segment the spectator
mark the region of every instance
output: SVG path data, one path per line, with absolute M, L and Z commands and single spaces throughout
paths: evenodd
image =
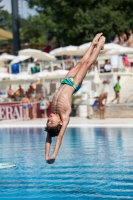
M 39 79 L 36 83 L 36 94 L 39 99 L 40 97 L 43 92 L 43 86 L 41 82 L 40 81 Z
M 20 102 L 20 103 L 24 104 L 22 106 L 23 120 L 28 120 L 29 118 L 29 107 L 30 101 L 27 96 L 28 95 L 24 95 Z
M 14 96 L 15 100 L 19 100 L 18 101 L 25 96 L 24 89 L 23 90 L 22 85 L 19 85 L 19 89 L 14 93 Z
M 31 72 L 32 74 L 40 72 L 41 68 L 39 60 L 37 60 L 36 62 L 35 60 L 35 64 L 32 68 L 31 66 Z
M 12 98 L 10 99 L 14 98 L 14 92 L 11 85 L 9 85 L 9 89 L 7 90 L 8 98 Z
M 42 118 L 47 118 L 47 108 L 49 107 L 50 103 L 47 101 L 49 100 L 47 100 L 43 97 L 41 97 L 40 100 L 41 101 L 40 104 L 40 110 Z
M 54 70 L 59 70 L 61 68 L 57 65 L 55 65 L 54 68 Z
M 129 47 L 133 46 L 133 33 L 131 29 L 129 32 L 129 36 L 127 42 L 127 46 Z
M 113 70 L 113 72 L 117 72 L 118 70 L 118 56 L 116 55 L 112 56 L 111 55 L 110 61 L 111 67 Z
M 111 68 L 112 68 L 110 63 L 109 60 L 105 60 L 104 68 L 104 72 L 111 72 Z
M 31 105 L 30 103 L 31 107 L 31 111 L 32 119 L 36 119 L 37 117 L 37 98 L 35 97 L 31 97 L 31 102 L 30 100 Z
M 120 40 L 120 45 L 124 45 L 123 46 L 125 45 L 127 40 L 127 36 L 126 33 L 123 32 L 123 34 L 122 32 L 119 38 Z
M 49 40 L 45 46 L 44 44 L 43 51 L 44 52 L 45 52 L 49 53 L 51 50 L 51 42 Z
M 130 62 L 128 56 L 124 54 L 123 57 L 123 63 L 125 67 L 130 67 Z
M 42 96 L 43 96 L 47 97 L 48 93 L 47 89 L 43 84 L 42 91 Z
M 74 64 L 74 60 L 73 56 L 66 56 L 65 63 L 65 69 L 67 70 L 71 70 L 73 68 Z
M 117 79 L 117 81 L 114 85 L 115 97 L 111 102 L 111 103 L 116 100 L 117 100 L 117 104 L 119 104 L 120 100 L 120 88 L 121 90 L 120 81 L 120 76 L 118 76 Z
M 35 84 L 31 83 L 27 92 L 28 96 L 31 97 L 35 97 L 35 93 L 36 91 L 34 87 L 34 85 Z
M 90 99 L 89 113 L 90 114 L 86 117 L 89 119 L 92 119 L 93 114 L 93 110 L 95 107 L 99 109 L 97 102 L 98 96 L 94 97 L 95 100 L 94 100 L 92 105 L 91 101 L 92 103 L 92 99 Z
M 105 112 L 107 99 L 108 93 L 106 92 L 102 94 L 98 97 L 97 102 L 97 104 L 99 108 L 100 114 L 100 119 L 105 119 Z M 104 99 L 104 104 L 103 102 Z
M 118 44 L 120 43 L 119 36 L 116 34 L 114 38 L 113 43 Z

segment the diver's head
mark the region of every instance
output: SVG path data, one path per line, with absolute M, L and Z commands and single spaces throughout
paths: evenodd
M 54 114 L 52 113 L 48 118 L 47 123 L 45 129 L 46 132 L 49 133 L 50 136 L 53 137 L 58 136 L 59 133 L 62 126 L 62 122 L 59 115 L 58 114 Z

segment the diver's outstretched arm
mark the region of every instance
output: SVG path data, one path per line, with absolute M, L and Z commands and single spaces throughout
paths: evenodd
M 46 161 L 50 158 L 49 157 L 50 148 L 52 140 L 49 134 L 47 132 L 47 136 L 45 146 L 45 159 Z
M 51 157 L 48 156 L 46 160 L 48 164 L 50 164 L 54 163 L 55 159 L 57 155 L 62 142 L 62 139 L 64 135 L 67 125 L 69 121 L 69 118 L 68 118 L 64 120 L 63 121 L 62 126 L 56 141 L 56 143 L 54 151 Z

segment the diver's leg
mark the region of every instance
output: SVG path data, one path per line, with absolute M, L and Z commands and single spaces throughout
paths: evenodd
M 104 105 L 103 110 L 103 119 L 105 119 L 105 109 L 106 109 Z
M 86 59 L 82 59 L 82 67 L 80 67 L 77 73 L 74 77 L 74 79 L 77 84 L 81 84 L 81 83 L 86 75 L 87 72 L 90 67 L 97 58 L 99 54 L 101 49 L 103 48 L 105 41 L 105 37 L 103 36 L 101 36 L 97 45 L 97 48 L 95 50 L 87 60 Z
M 101 106 L 99 112 L 100 110 L 100 119 L 102 119 L 102 109 Z
M 117 93 L 117 104 L 121 103 L 120 102 L 120 93 Z
M 96 46 L 97 46 L 98 42 L 98 41 L 102 35 L 102 33 L 100 33 L 96 35 L 93 40 L 90 46 L 83 56 L 80 60 L 76 65 L 76 66 L 71 69 L 67 74 L 65 77 L 66 78 L 69 76 L 75 76 L 78 72 L 83 66 L 83 64 L 87 59 L 88 61 L 88 59 L 91 55 Z

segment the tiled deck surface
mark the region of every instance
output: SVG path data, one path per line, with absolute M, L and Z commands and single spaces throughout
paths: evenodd
M 110 127 L 119 126 L 127 126 L 133 127 L 133 118 L 109 118 L 102 120 L 101 120 L 97 118 L 90 119 L 78 117 L 71 117 L 70 120 L 68 127 L 73 127 L 88 126 L 92 127 L 97 126 L 112 126 Z M 20 120 L 6 120 L 0 121 L 0 128 L 18 127 L 45 127 L 45 126 L 47 119 L 37 119 L 35 120 L 30 120 L 26 121 Z

